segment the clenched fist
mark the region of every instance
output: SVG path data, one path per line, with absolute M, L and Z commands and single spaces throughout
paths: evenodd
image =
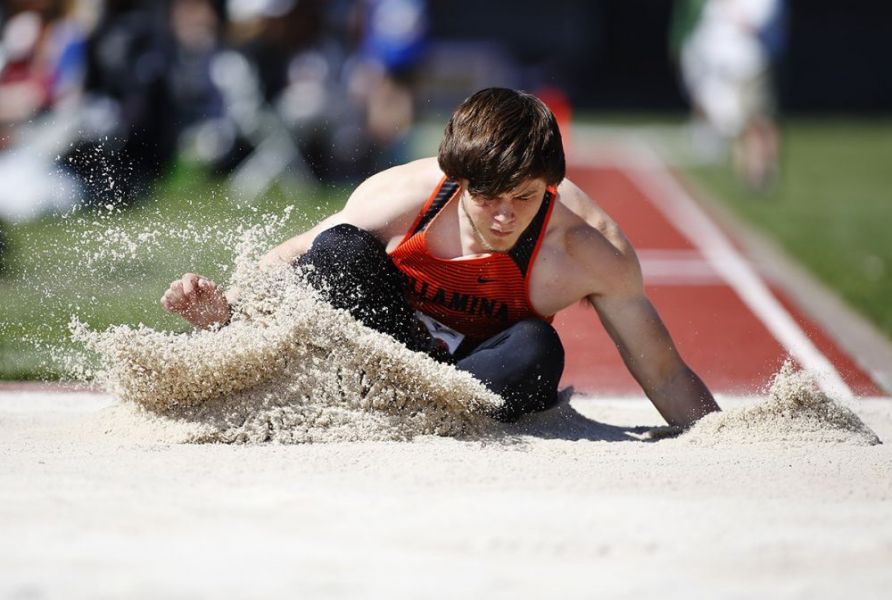
M 199 275 L 188 273 L 171 284 L 160 300 L 161 305 L 168 311 L 182 317 L 196 328 L 207 329 L 215 325 L 228 323 L 231 315 L 231 306 L 222 291 L 213 281 Z

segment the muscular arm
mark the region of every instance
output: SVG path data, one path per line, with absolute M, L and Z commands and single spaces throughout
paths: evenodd
M 290 264 L 307 251 L 318 234 L 337 225 L 347 223 L 369 232 L 386 246 L 393 237 L 402 235 L 409 227 L 417 212 L 441 175 L 435 159 L 422 159 L 408 164 L 395 167 L 379 173 L 366 180 L 355 189 L 342 210 L 328 217 L 309 230 L 293 237 L 274 248 L 262 258 L 261 265 L 266 266 L 281 264 Z
M 420 207 L 441 176 L 436 160 L 428 158 L 392 168 L 372 176 L 356 188 L 342 210 L 328 217 L 309 230 L 293 237 L 269 251 L 260 261 L 262 269 L 291 264 L 309 249 L 318 234 L 339 224 L 347 223 L 368 231 L 386 246 L 391 239 L 399 236 L 407 230 Z M 188 273 L 171 284 L 160 301 L 167 311 L 181 316 L 197 328 L 210 328 L 227 322 L 231 306 L 238 301 L 239 291 L 234 286 L 224 293 L 215 283 L 199 275 Z
M 617 225 L 581 190 L 570 182 L 565 182 L 560 189 L 565 204 L 582 222 L 568 234 L 568 251 L 578 262 L 580 271 L 592 284 L 587 299 L 594 306 L 606 330 L 616 345 L 626 366 L 662 416 L 672 425 L 687 426 L 706 414 L 720 409 L 702 381 L 681 358 L 669 333 L 646 294 L 639 262 L 633 248 Z
M 606 330 L 615 343 L 628 369 L 665 420 L 672 425 L 687 426 L 706 414 L 720 409 L 706 386 L 681 358 L 667 330 L 652 304 L 643 293 L 628 295 L 604 295 L 591 300 Z

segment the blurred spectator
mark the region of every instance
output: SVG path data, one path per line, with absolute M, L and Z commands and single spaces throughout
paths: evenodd
M 48 211 L 65 209 L 77 201 L 76 183 L 55 168 L 53 160 L 70 139 L 71 123 L 68 114 L 54 123 L 48 116 L 52 109 L 71 110 L 72 104 L 77 102 L 83 78 L 85 39 L 90 23 L 83 10 L 83 2 L 68 2 L 41 0 L 17 0 L 6 3 L 0 48 L 0 178 L 5 183 L 0 190 L 0 216 L 13 222 L 35 218 Z
M 172 119 L 179 152 L 185 159 L 211 165 L 217 170 L 229 171 L 231 166 L 243 158 L 244 154 L 237 154 L 237 130 L 232 120 L 225 93 L 226 86 L 217 81 L 220 60 L 228 51 L 224 35 L 225 11 L 221 4 L 203 0 L 173 0 L 169 20 L 172 33 L 172 63 L 167 76 L 173 111 Z M 229 81 L 238 87 L 255 85 L 254 81 Z
M 80 202 L 100 206 L 131 204 L 151 189 L 153 182 L 169 168 L 178 153 L 230 175 L 238 197 L 252 198 L 283 177 L 296 176 L 325 181 L 357 180 L 388 165 L 406 161 L 406 141 L 415 117 L 414 76 L 425 46 L 427 8 L 425 0 L 223 0 L 14 0 L 5 3 L 0 73 L 0 146 L 15 146 L 16 152 L 0 154 L 0 169 L 18 183 L 32 181 L 33 194 L 19 194 L 17 219 Z M 27 127 L 27 135 L 13 135 L 21 127 Z
M 784 49 L 785 33 L 785 6 L 783 0 L 683 0 L 677 4 L 673 24 L 673 43 L 694 114 L 693 132 L 695 149 L 705 156 L 716 158 L 727 139 L 731 144 L 734 167 L 739 180 L 752 189 L 763 190 L 772 186 L 778 176 L 779 164 L 779 136 L 776 120 L 776 103 L 773 78 L 773 68 Z
M 367 0 L 358 4 L 361 14 L 361 41 L 351 83 L 351 90 L 365 106 L 367 132 L 378 149 L 373 171 L 408 161 L 407 141 L 415 116 L 415 103 L 414 92 L 418 68 L 425 54 L 428 29 L 428 8 L 425 0 Z
M 326 181 L 352 178 L 365 152 L 345 152 L 345 142 L 358 149 L 359 145 L 346 142 L 356 125 L 355 115 L 346 96 L 343 81 L 343 68 L 347 56 L 343 39 L 339 37 L 327 18 L 325 3 L 319 0 L 274 0 L 262 11 L 256 35 L 240 48 L 257 66 L 265 99 L 275 116 L 290 134 L 299 156 L 294 158 L 316 179 Z
M 223 102 L 210 77 L 211 60 L 220 49 L 220 13 L 210 0 L 173 0 L 163 3 L 135 0 L 74 0 L 50 2 L 16 2 L 4 35 L 5 63 L 0 81 L 4 86 L 0 95 L 0 117 L 8 133 L 24 126 L 26 135 L 5 135 L 15 149 L 0 156 L 0 166 L 7 181 L 17 182 L 17 198 L 0 202 L 14 220 L 36 217 L 47 210 L 61 210 L 78 202 L 101 206 L 130 204 L 151 190 L 153 182 L 172 164 L 181 134 L 198 123 L 220 117 Z
M 227 56 L 220 61 L 216 80 L 223 90 L 224 103 L 237 126 L 241 147 L 247 149 L 233 173 L 234 186 L 240 195 L 255 196 L 274 179 L 294 172 L 322 181 L 360 180 L 384 166 L 404 161 L 406 139 L 414 117 L 414 99 L 411 91 L 413 70 L 421 54 L 426 26 L 425 3 L 419 0 L 349 2 L 316 0 L 230 0 L 227 5 L 232 24 L 232 42 L 246 64 L 237 57 Z M 244 114 L 247 105 L 254 105 L 254 114 Z
M 163 7 L 134 0 L 106 0 L 101 18 L 87 45 L 87 68 L 80 128 L 81 138 L 66 158 L 66 164 L 78 176 L 84 187 L 86 201 L 103 205 L 122 205 L 131 203 L 151 189 L 152 183 L 173 160 L 175 148 L 175 133 L 171 98 L 166 83 L 166 74 L 171 62 L 171 46 Z
M 0 73 L 0 123 L 4 132 L 0 136 L 6 146 L 15 126 L 27 120 L 48 106 L 50 101 L 50 75 L 43 44 L 48 24 L 40 13 L 32 10 L 26 10 L 13 14 L 5 24 L 2 42 L 4 64 Z
M 191 126 L 209 119 L 218 120 L 223 114 L 222 96 L 212 80 L 211 73 L 212 62 L 222 47 L 220 32 L 220 18 L 210 0 L 172 0 L 169 21 L 172 37 L 171 63 L 168 68 L 167 81 L 174 113 L 174 124 L 178 133 Z
M 238 198 L 252 200 L 271 185 L 285 177 L 321 178 L 322 174 L 311 168 L 312 161 L 305 148 L 298 148 L 298 143 L 307 144 L 330 129 L 323 124 L 295 141 L 292 125 L 280 109 L 289 84 L 289 65 L 294 56 L 319 48 L 326 49 L 327 32 L 322 19 L 321 0 L 231 0 L 226 4 L 230 21 L 230 44 L 233 49 L 220 53 L 211 67 L 211 78 L 222 94 L 224 117 L 216 131 L 220 143 L 216 166 L 223 172 L 232 172 L 231 183 Z M 303 106 L 310 106 L 315 110 L 329 110 L 336 104 L 315 89 L 308 89 L 299 99 Z

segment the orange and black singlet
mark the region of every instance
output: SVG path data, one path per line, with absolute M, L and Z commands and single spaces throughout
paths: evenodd
M 529 281 L 533 263 L 541 245 L 554 204 L 555 188 L 549 187 L 540 208 L 530 224 L 523 232 L 514 247 L 506 253 L 496 252 L 472 258 L 446 259 L 433 256 L 428 249 L 425 233 L 432 221 L 460 190 L 460 183 L 444 178 L 427 201 L 402 241 L 389 255 L 403 277 L 408 300 L 412 307 L 467 337 L 471 342 L 480 343 L 526 318 L 552 319 L 536 312 L 529 299 Z

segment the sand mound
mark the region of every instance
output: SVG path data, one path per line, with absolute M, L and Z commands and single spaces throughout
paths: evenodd
M 266 274 L 253 267 L 244 252 L 236 267 L 235 282 L 243 293 L 234 321 L 223 329 L 179 334 L 155 331 L 145 327 L 118 326 L 99 333 L 74 322 L 73 336 L 99 355 L 102 366 L 98 379 L 106 389 L 155 423 L 157 431 L 170 432 L 169 441 L 245 443 L 274 441 L 284 443 L 359 440 L 398 440 L 426 434 L 461 436 L 482 433 L 493 424 L 487 415 L 501 404 L 501 399 L 468 374 L 409 350 L 389 337 L 361 325 L 348 314 L 321 301 L 298 273 L 289 268 Z M 131 423 L 135 413 L 126 409 L 116 412 L 118 421 Z
M 772 380 L 768 398 L 757 405 L 708 415 L 700 420 L 680 438 L 691 443 L 708 445 L 729 444 L 750 444 L 770 442 L 780 442 L 790 444 L 830 443 L 860 445 L 873 445 L 881 443 L 877 435 L 851 410 L 829 397 L 820 390 L 814 378 L 807 371 L 797 370 L 788 360 Z

